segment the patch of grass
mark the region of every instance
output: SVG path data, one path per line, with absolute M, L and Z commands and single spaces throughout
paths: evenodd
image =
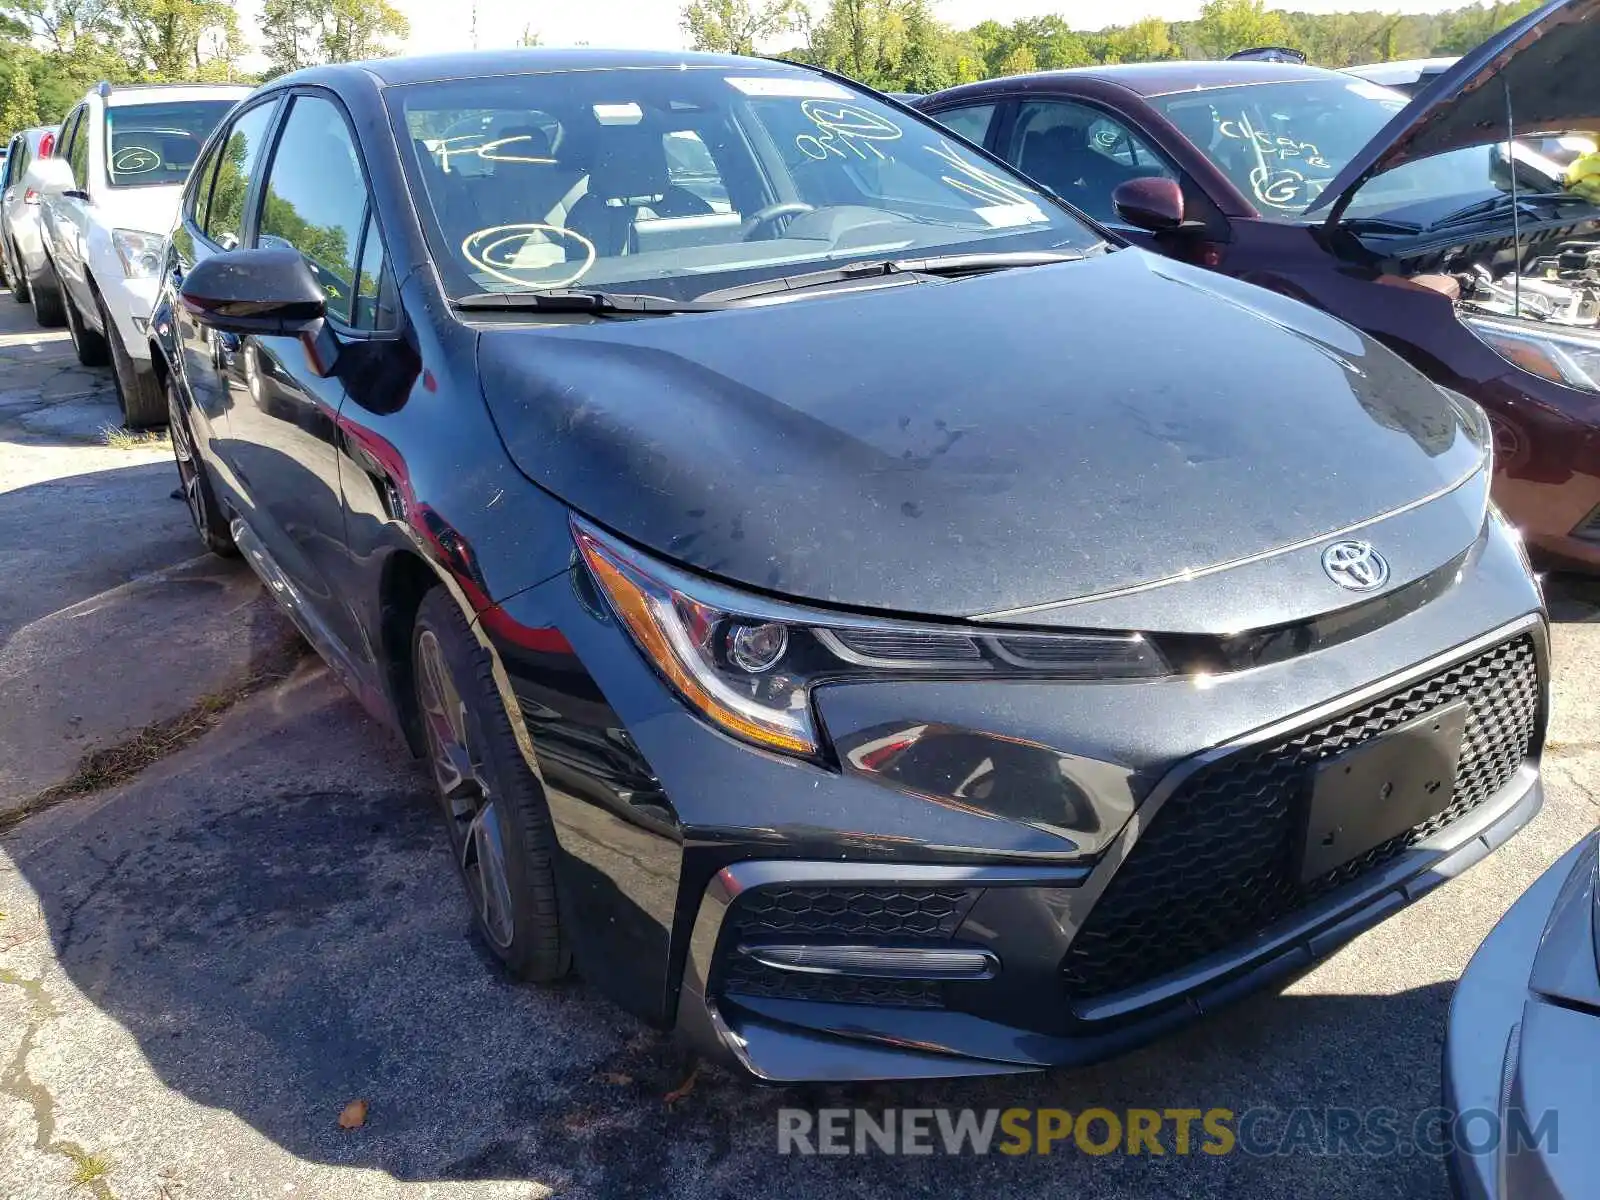
M 300 659 L 310 652 L 308 645 L 296 635 L 287 635 L 279 644 L 257 658 L 243 678 L 223 690 L 204 696 L 178 715 L 149 724 L 118 743 L 86 754 L 68 779 L 38 793 L 10 813 L 0 814 L 0 835 L 5 833 L 25 820 L 68 799 L 93 794 L 129 781 L 154 763 L 181 750 L 214 726 L 227 711 L 254 693 L 286 678 Z
M 163 430 L 136 431 L 116 426 L 106 425 L 101 428 L 101 437 L 105 445 L 114 449 L 127 450 L 170 448 L 170 441 L 167 431 Z
M 71 1182 L 73 1187 L 91 1187 L 102 1182 L 111 1170 L 111 1164 L 108 1159 L 100 1155 L 81 1153 L 72 1156 L 74 1163 L 74 1169 Z

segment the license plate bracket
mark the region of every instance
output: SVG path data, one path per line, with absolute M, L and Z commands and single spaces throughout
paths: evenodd
M 1348 863 L 1360 855 L 1443 812 L 1451 802 L 1470 709 L 1465 699 L 1432 710 L 1316 765 L 1306 815 L 1300 873 L 1301 883 L 1308 883 Z

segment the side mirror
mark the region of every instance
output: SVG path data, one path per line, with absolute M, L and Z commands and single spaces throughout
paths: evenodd
M 299 251 L 280 249 L 245 249 L 215 254 L 192 266 L 182 281 L 180 296 L 183 306 L 197 322 L 222 333 L 294 336 L 308 331 L 321 322 L 326 312 L 326 297 Z
M 304 347 L 310 369 L 321 378 L 333 375 L 339 352 L 338 340 L 325 320 L 326 297 L 303 256 L 294 249 L 241 249 L 218 253 L 193 266 L 183 278 L 179 298 L 186 311 L 200 324 L 223 334 L 298 337 Z
M 76 190 L 76 184 L 70 165 L 66 160 L 57 158 L 38 158 L 29 167 L 26 173 L 26 180 L 29 186 L 42 193 L 49 194 L 59 194 Z
M 1179 229 L 1185 222 L 1185 205 L 1181 187 L 1175 180 L 1159 177 L 1150 177 L 1126 181 L 1115 188 L 1112 195 L 1113 207 L 1118 216 L 1128 224 L 1148 232 L 1159 233 Z

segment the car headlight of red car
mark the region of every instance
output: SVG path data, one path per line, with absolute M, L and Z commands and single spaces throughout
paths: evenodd
M 1600 339 L 1578 333 L 1570 333 L 1548 326 L 1477 316 L 1464 316 L 1463 321 L 1478 337 L 1513 365 L 1552 381 L 1588 391 L 1600 392 Z

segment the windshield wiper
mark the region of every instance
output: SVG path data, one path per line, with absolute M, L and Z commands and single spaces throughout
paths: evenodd
M 1356 233 L 1391 234 L 1402 236 L 1420 234 L 1424 227 L 1415 223 L 1380 217 L 1358 217 L 1345 219 L 1341 223 L 1342 227 Z
M 1514 197 L 1509 193 L 1504 193 L 1488 200 L 1476 203 L 1449 214 L 1432 223 L 1428 228 L 1429 232 L 1471 222 L 1480 218 L 1494 215 L 1503 210 L 1509 210 L 1514 204 L 1545 204 L 1559 207 L 1564 204 L 1578 204 L 1588 207 L 1594 207 L 1593 202 L 1576 193 L 1566 192 L 1546 193 L 1520 193 Z
M 699 300 L 687 301 L 652 295 L 573 290 L 548 290 L 527 292 L 479 293 L 456 298 L 451 301 L 454 306 L 467 310 L 492 310 L 593 313 L 637 313 L 666 315 L 678 313 L 715 311 L 724 306 Z
M 932 276 L 949 278 L 1019 267 L 1037 266 L 1081 260 L 1085 256 L 1078 252 L 1046 251 L 980 252 L 921 257 L 861 261 L 816 271 L 762 280 L 708 292 L 696 297 L 697 302 L 718 304 L 868 278 L 903 274 Z

